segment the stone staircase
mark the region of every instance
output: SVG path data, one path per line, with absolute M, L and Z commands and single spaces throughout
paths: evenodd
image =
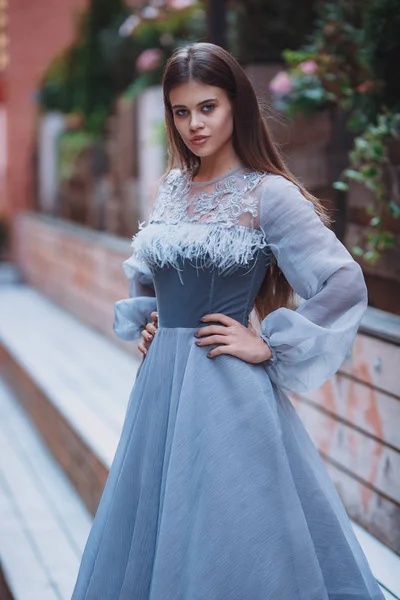
M 124 418 L 130 391 L 135 379 L 139 361 L 29 286 L 17 284 L 18 278 L 5 279 L 0 286 L 0 546 L 3 578 L 0 572 L 0 600 L 70 600 L 82 552 L 116 447 Z M 400 599 L 400 557 L 354 523 L 356 533 L 387 599 Z

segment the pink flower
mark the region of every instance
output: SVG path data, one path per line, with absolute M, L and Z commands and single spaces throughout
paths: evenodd
M 126 37 L 132 34 L 133 32 L 140 23 L 140 18 L 136 15 L 130 15 L 123 23 L 120 27 L 119 29 L 119 33 L 122 37 Z
M 147 72 L 152 71 L 159 67 L 162 61 L 163 53 L 161 49 L 153 48 L 155 49 L 148 49 L 142 52 L 139 56 L 136 62 L 136 67 L 139 72 L 143 73 Z
M 312 60 L 306 60 L 308 61 L 303 61 L 299 66 L 302 72 L 307 75 L 311 75 L 312 74 L 317 70 L 318 66 L 316 62 Z
M 160 11 L 158 7 L 154 6 L 146 6 L 142 9 L 141 14 L 141 16 L 145 19 L 152 20 L 157 19 L 160 13 Z
M 276 95 L 285 95 L 291 92 L 292 88 L 292 82 L 289 76 L 286 71 L 280 71 L 271 81 L 269 85 L 269 89 Z
M 173 9 L 178 10 L 180 10 L 188 8 L 192 6 L 196 3 L 196 0 L 168 0 L 168 6 Z

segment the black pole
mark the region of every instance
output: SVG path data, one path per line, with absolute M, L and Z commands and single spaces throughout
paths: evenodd
M 225 0 L 208 0 L 207 12 L 208 30 L 208 41 L 215 44 L 226 48 L 226 4 Z
M 354 134 L 346 128 L 346 123 L 349 117 L 349 113 L 334 106 L 331 110 L 332 130 L 330 143 L 329 164 L 330 180 L 333 182 L 339 179 L 345 168 L 348 167 L 348 154 L 353 146 L 354 138 Z M 333 229 L 339 240 L 344 241 L 346 232 L 348 205 L 347 207 L 348 192 L 335 191 L 334 196 L 334 206 L 335 210 L 334 217 Z

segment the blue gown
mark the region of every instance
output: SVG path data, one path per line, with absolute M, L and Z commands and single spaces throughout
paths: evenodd
M 255 172 L 243 167 L 210 182 L 195 182 L 178 170 L 171 171 L 160 185 L 149 221 L 133 238 L 133 254 L 123 265 L 130 287 L 130 298 L 115 303 L 115 331 L 122 339 L 137 341 L 152 311 L 158 309 L 159 327 L 139 370 L 130 396 L 122 434 L 84 552 L 72 600 L 383 600 L 382 594 L 356 538 L 344 508 L 321 459 L 284 390 L 303 393 L 320 386 L 337 371 L 349 351 L 367 305 L 367 293 L 361 269 L 331 230 L 324 226 L 312 206 L 295 185 L 279 175 Z M 256 295 L 272 261 L 276 261 L 302 302 L 296 309 L 279 308 L 262 319 L 260 333 L 272 348 L 272 359 L 254 365 L 228 354 L 207 358 L 211 346 L 197 347 L 193 335 L 202 324 L 199 319 L 208 313 L 224 313 L 246 326 Z

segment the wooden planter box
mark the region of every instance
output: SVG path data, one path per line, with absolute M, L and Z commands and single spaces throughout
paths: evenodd
M 370 305 L 395 314 L 400 314 L 400 218 L 394 218 L 387 210 L 383 216 L 382 224 L 384 229 L 393 233 L 396 239 L 396 243 L 394 247 L 384 251 L 374 265 L 363 260 L 362 265 L 368 287 Z M 348 248 L 357 245 L 364 247 L 364 243 L 367 234 L 376 231 L 369 223 L 371 218 L 366 209 L 371 205 L 377 205 L 373 193 L 357 182 L 351 182 L 347 200 L 347 232 L 345 241 Z M 400 186 L 400 142 L 394 142 L 390 148 L 390 156 L 392 163 L 387 179 L 389 187 L 393 196 L 393 200 L 399 202 Z
M 275 110 L 272 106 L 272 97 L 268 87 L 270 82 L 277 73 L 284 67 L 281 63 L 276 64 L 266 64 L 248 65 L 246 71 L 262 104 L 267 108 L 268 124 L 275 140 L 281 148 L 285 162 L 296 177 L 315 194 L 328 200 L 334 200 L 334 194 L 331 188 L 331 152 L 333 125 L 331 112 L 327 110 L 308 116 L 300 115 L 293 119 L 288 118 Z

